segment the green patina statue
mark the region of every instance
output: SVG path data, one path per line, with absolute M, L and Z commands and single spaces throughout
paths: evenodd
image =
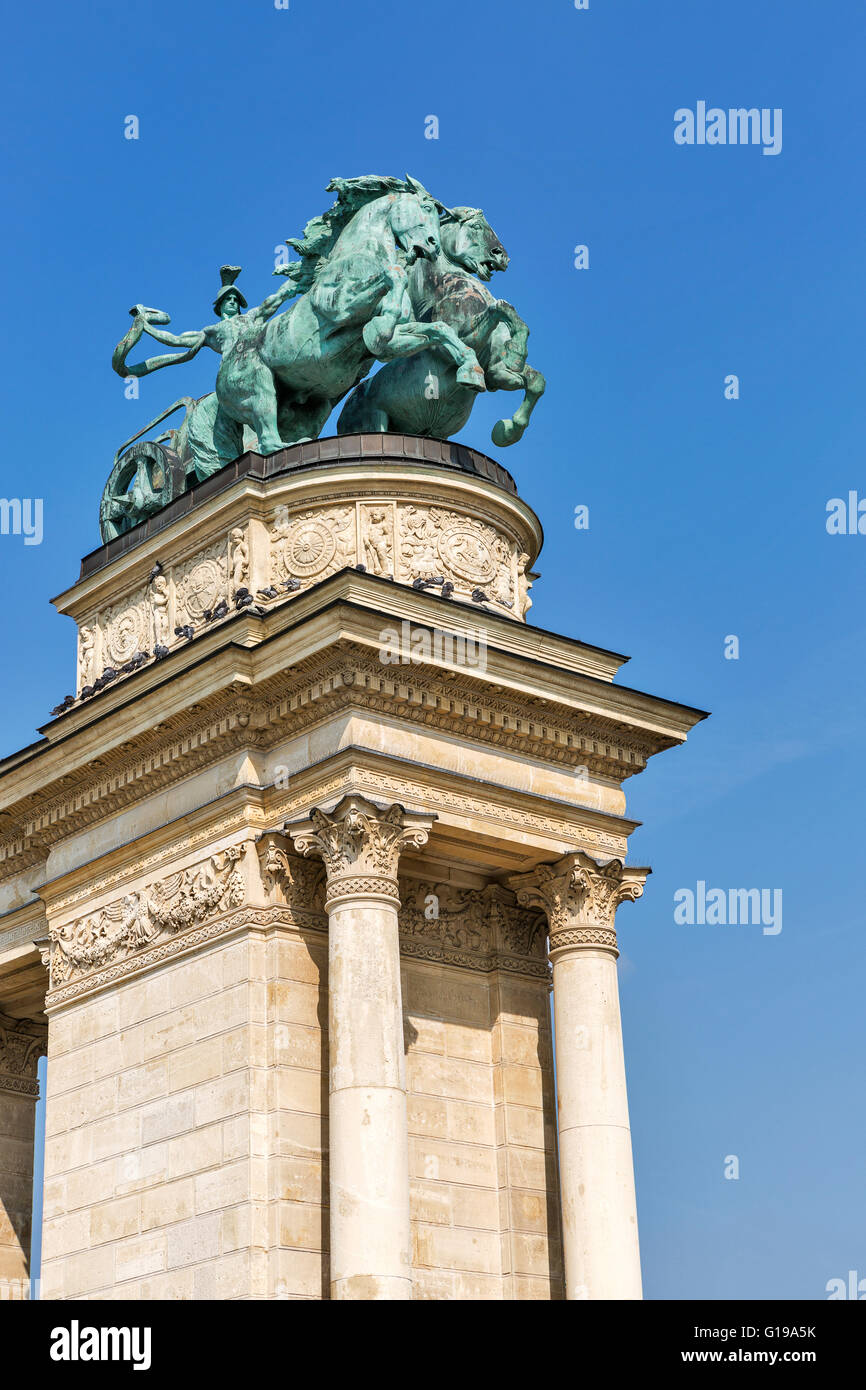
M 415 179 L 367 176 L 330 182 L 338 200 L 328 212 L 308 222 L 302 238 L 287 240 L 300 258 L 277 270 L 287 283 L 251 311 L 236 282 L 240 267 L 224 266 L 214 308 L 219 320 L 207 328 L 175 335 L 167 330 L 168 314 L 139 304 L 130 311 L 134 322 L 113 353 L 112 366 L 122 377 L 140 376 L 189 360 L 206 345 L 222 356 L 215 391 L 195 402 L 183 396 L 120 448 L 102 498 L 101 527 L 104 541 L 133 527 L 192 484 L 212 474 L 251 447 L 265 454 L 317 437 L 335 406 L 348 395 L 338 426 L 339 433 L 387 430 L 446 438 L 467 423 L 477 393 L 486 389 L 524 390 L 524 399 L 514 416 L 495 425 L 493 441 L 504 446 L 521 438 L 545 380 L 526 363 L 527 327 L 508 303 L 496 300 L 481 282 L 508 265 L 508 256 L 479 209 L 443 207 Z M 130 365 L 126 358 L 144 334 L 176 350 Z M 185 409 L 181 426 L 151 441 L 140 438 L 178 409 Z M 387 364 L 368 381 L 364 380 L 376 360 Z
M 476 354 L 484 372 L 486 390 L 524 390 L 524 400 L 512 418 L 499 421 L 491 432 L 494 443 L 505 447 L 520 439 L 545 388 L 544 376 L 527 365 L 528 327 L 509 303 L 495 299 L 480 281 L 489 281 L 495 271 L 505 271 L 510 258 L 480 209 L 454 208 L 440 214 L 441 248 L 437 257 L 414 266 L 410 278 L 410 294 L 415 317 L 447 323 Z M 338 433 L 389 431 L 448 439 L 467 423 L 477 394 L 462 383 L 458 373 L 436 353 L 428 350 L 386 366 L 354 390 L 338 420 Z
M 213 306 L 219 321 L 203 329 L 176 335 L 157 325 L 169 322 L 168 315 L 137 304 L 131 312 L 134 319 L 132 328 L 115 350 L 112 366 L 122 375 L 142 376 L 166 366 L 188 361 L 205 345 L 223 357 L 216 383 L 217 408 L 212 427 L 212 438 L 219 459 L 226 464 L 243 451 L 243 424 L 249 424 L 256 432 L 262 452 L 269 453 L 286 446 L 277 433 L 275 393 L 272 374 L 262 361 L 263 328 L 284 302 L 298 293 L 290 282 L 264 300 L 261 305 L 244 314 L 248 303 L 235 283 L 241 267 L 225 266 L 221 267 L 221 287 Z M 181 353 L 159 355 L 129 367 L 126 357 L 143 332 L 163 344 L 184 349 Z

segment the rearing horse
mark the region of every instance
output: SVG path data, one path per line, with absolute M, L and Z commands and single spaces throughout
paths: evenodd
M 441 210 L 441 251 L 437 257 L 417 262 L 410 272 L 410 292 L 416 318 L 447 324 L 477 356 L 484 371 L 487 390 L 523 390 L 524 398 L 511 418 L 499 420 L 492 431 L 493 442 L 502 447 L 519 441 L 545 388 L 545 378 L 527 363 L 528 327 L 509 303 L 495 298 L 481 281 L 489 281 L 495 271 L 507 269 L 509 257 L 479 209 L 461 207 Z M 387 365 L 363 383 L 351 394 L 338 420 L 338 433 L 388 431 L 446 438 L 459 431 L 468 421 L 476 397 L 450 365 L 433 352 L 425 351 L 406 360 Z
M 308 224 L 303 241 L 289 242 L 301 253 L 302 261 L 282 271 L 296 276 L 301 285 L 312 276 L 312 286 L 286 314 L 272 320 L 265 329 L 260 357 L 275 379 L 279 431 L 283 439 L 316 438 L 335 404 L 364 377 L 376 359 L 386 362 L 429 349 L 451 361 L 458 380 L 474 394 L 485 389 L 484 374 L 473 352 L 446 323 L 416 321 L 410 290 L 410 271 L 416 262 L 435 259 L 441 251 L 437 205 L 421 184 L 407 176 L 406 182 L 375 177 L 332 181 L 328 189 L 338 191 L 338 201 L 331 213 Z
M 214 397 L 204 397 L 194 408 L 188 422 L 188 435 L 201 476 L 213 470 L 214 452 L 221 466 L 242 453 L 244 425 L 255 431 L 262 454 L 317 436 L 335 404 L 365 376 L 376 359 L 386 362 L 430 348 L 449 359 L 461 384 L 474 393 L 485 389 L 484 373 L 473 350 L 444 322 L 420 323 L 414 318 L 408 274 L 419 259 L 434 259 L 440 252 L 438 205 L 418 181 L 369 176 L 350 180 L 334 179 L 328 187 L 339 195 L 331 210 L 307 224 L 303 239 L 289 241 L 302 258 L 274 273 L 287 275 L 291 282 L 244 316 L 236 287 L 223 290 L 232 317 L 199 332 L 176 335 L 156 325 L 168 322 L 168 315 L 136 305 L 133 327 L 115 351 L 113 365 L 120 374 L 143 375 L 172 363 L 189 360 L 205 344 L 222 355 Z M 125 357 L 142 333 L 182 351 L 128 367 Z M 285 313 L 272 317 L 287 298 L 301 296 Z

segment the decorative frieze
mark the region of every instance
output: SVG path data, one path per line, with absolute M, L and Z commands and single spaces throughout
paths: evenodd
M 108 668 L 118 669 L 139 651 L 148 649 L 151 641 L 151 630 L 146 593 L 142 588 L 136 595 L 125 602 L 111 606 L 99 616 L 98 623 L 100 638 L 98 653 L 103 669 Z
M 322 864 L 314 859 L 307 859 L 293 852 L 289 837 L 279 832 L 269 832 L 261 836 L 257 844 L 262 881 L 265 891 L 272 900 L 288 907 L 297 923 L 303 922 L 308 917 L 319 917 L 324 911 L 324 874 Z
M 246 886 L 239 864 L 243 851 L 242 846 L 233 846 L 196 865 L 155 881 L 147 887 L 131 892 L 95 911 L 51 928 L 50 982 L 53 989 L 118 959 L 133 956 L 161 938 L 174 936 L 208 920 L 212 916 L 241 906 L 245 900 Z
M 34 1020 L 13 1018 L 0 1011 L 0 1092 L 38 1098 L 37 1066 L 39 1058 L 46 1052 L 47 1038 L 47 1026 Z
M 502 968 L 544 977 L 549 971 L 545 953 L 545 928 L 542 913 L 519 905 L 514 894 L 495 882 L 480 889 L 458 888 L 450 884 L 430 881 L 401 880 L 402 907 L 399 916 L 402 954 L 408 956 L 486 971 Z
M 518 606 L 515 600 L 520 549 L 513 538 L 475 516 L 440 507 L 421 506 L 409 503 L 398 507 L 399 552 L 397 559 L 397 578 L 408 583 L 440 576 L 451 585 L 457 595 L 469 595 L 481 589 L 497 607 L 515 611 Z M 519 611 L 516 616 L 523 617 L 525 611 Z
M 228 541 L 220 541 L 176 568 L 172 574 L 175 599 L 174 623 L 172 627 L 188 624 L 195 626 L 204 620 L 205 614 L 212 613 L 218 606 L 221 600 L 228 601 L 229 577 Z
M 472 595 L 485 594 L 484 607 L 523 620 L 530 605 L 529 531 L 512 529 L 482 506 L 463 511 L 459 506 L 433 505 L 423 499 L 366 486 L 355 495 L 335 495 L 314 504 L 279 502 L 263 517 L 264 525 L 236 524 L 192 555 L 187 547 L 173 564 L 165 559 L 147 581 L 80 618 L 77 694 L 92 687 L 107 669 L 119 673 L 142 652 L 152 656 L 155 646 L 168 649 L 189 638 L 175 629 L 202 626 L 215 611 L 225 618 L 235 611 L 233 596 L 252 585 L 253 576 L 268 576 L 258 603 L 283 602 L 341 569 L 357 567 L 408 584 L 435 579 L 455 601 L 474 602 Z
M 354 507 L 344 506 L 305 509 L 292 515 L 287 505 L 279 505 L 276 510 L 270 537 L 270 584 L 279 585 L 293 579 L 302 583 L 319 582 L 338 570 L 357 562 L 354 529 Z
M 94 681 L 99 674 L 97 667 L 98 658 L 97 643 L 99 633 L 98 624 L 94 621 L 83 624 L 79 631 L 78 654 L 78 679 L 77 690 L 80 690 Z

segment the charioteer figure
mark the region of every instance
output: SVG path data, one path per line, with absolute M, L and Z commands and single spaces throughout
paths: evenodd
M 287 300 L 298 294 L 294 282 L 289 281 L 247 313 L 248 301 L 235 283 L 242 267 L 225 265 L 220 268 L 221 286 L 213 305 L 218 321 L 200 330 L 175 334 L 160 326 L 171 322 L 166 313 L 137 304 L 131 311 L 134 323 L 113 354 L 112 365 L 121 376 L 143 376 L 163 367 L 189 361 L 204 347 L 209 347 L 223 358 L 216 381 L 217 407 L 213 430 L 213 443 L 221 463 L 228 463 L 243 453 L 243 425 L 248 424 L 257 434 L 259 451 L 265 455 L 286 447 L 277 427 L 277 401 L 272 372 L 260 357 L 265 324 Z M 163 354 L 129 366 L 125 359 L 144 333 L 163 345 L 184 349 L 180 353 Z

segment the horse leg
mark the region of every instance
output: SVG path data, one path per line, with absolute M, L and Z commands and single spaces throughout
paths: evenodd
M 437 321 L 427 323 L 413 322 L 399 324 L 394 331 L 387 349 L 388 356 L 383 360 L 412 355 L 426 348 L 431 348 L 450 358 L 457 368 L 456 379 L 458 384 L 465 385 L 478 392 L 486 391 L 485 375 L 474 351 L 469 347 L 444 323 Z
M 375 403 L 368 388 L 373 383 L 362 383 L 350 395 L 338 419 L 336 432 L 340 435 L 359 433 L 389 433 L 390 421 L 387 412 Z
M 440 321 L 420 322 L 414 319 L 411 301 L 405 286 L 405 273 L 401 272 L 400 276 L 396 276 L 388 292 L 382 299 L 375 316 L 368 321 L 363 330 L 363 341 L 370 354 L 384 362 L 412 355 L 426 348 L 433 348 L 441 351 L 457 365 L 456 381 L 479 392 L 486 389 L 483 370 L 472 348 L 467 346 L 450 327 Z
M 491 435 L 492 441 L 500 447 L 505 447 L 518 441 L 524 433 L 536 404 L 544 392 L 546 384 L 544 377 L 533 368 L 527 366 L 524 381 L 525 394 L 522 402 L 511 418 L 498 421 L 494 427 Z
M 280 436 L 289 444 L 302 443 L 317 438 L 333 408 L 333 401 L 322 397 L 311 397 L 301 402 L 288 395 L 278 399 L 278 423 Z

